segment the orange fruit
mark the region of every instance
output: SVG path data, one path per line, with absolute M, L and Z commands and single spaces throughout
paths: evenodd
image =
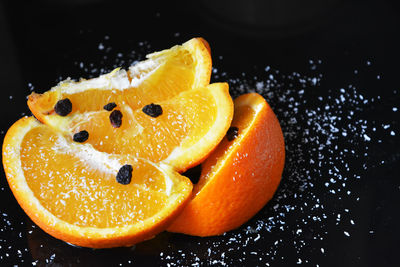
M 24 117 L 15 123 L 7 132 L 3 145 L 3 164 L 10 187 L 20 205 L 34 222 L 47 232 L 55 237 L 78 246 L 100 248 L 131 245 L 150 238 L 164 230 L 174 217 L 176 217 L 190 198 L 192 185 L 188 179 L 173 171 L 171 167 L 161 163 L 157 164 L 128 155 L 116 155 L 97 151 L 91 145 L 72 142 L 64 135 L 30 117 Z M 130 184 L 122 184 L 116 180 L 117 173 L 126 163 L 132 166 L 132 177 Z
M 207 156 L 222 139 L 231 121 L 233 114 L 233 106 L 227 84 L 219 83 L 208 85 L 211 71 L 211 60 L 208 44 L 200 37 L 173 48 L 149 55 L 147 60 L 131 67 L 128 72 L 117 69 L 110 73 L 93 79 L 76 82 L 67 81 L 60 84 L 42 95 L 32 94 L 28 100 L 28 105 L 35 117 L 44 123 L 72 138 L 77 132 L 86 131 L 89 135 L 86 142 L 92 144 L 95 149 L 104 152 L 116 154 L 129 154 L 138 157 L 168 164 L 180 172 L 198 164 Z M 114 103 L 115 107 L 112 113 L 119 111 L 122 123 L 116 127 L 110 120 L 111 112 L 102 108 L 109 103 Z M 142 110 L 152 104 L 160 105 L 163 113 L 154 119 Z M 65 114 L 58 113 L 56 106 L 65 99 L 69 100 L 70 110 Z
M 194 186 L 191 200 L 178 217 L 167 229 L 167 231 L 199 236 L 205 236 L 218 235 L 230 230 L 237 228 L 254 216 L 272 197 L 280 182 L 284 165 L 285 155 L 284 138 L 278 121 L 274 113 L 263 97 L 255 93 L 239 96 L 234 102 L 234 116 L 231 127 L 224 139 L 201 166 L 202 169 L 199 182 Z M 237 127 L 237 132 L 232 127 Z
M 39 121 L 52 125 L 48 119 L 55 115 L 54 107 L 59 100 L 69 98 L 72 104 L 72 114 L 102 110 L 104 105 L 110 102 L 114 102 L 119 106 L 124 102 L 134 109 L 140 108 L 152 102 L 159 102 L 172 97 L 184 91 L 209 85 L 210 80 L 212 63 L 209 45 L 203 38 L 194 38 L 179 46 L 175 46 L 169 49 L 147 55 L 147 60 L 138 63 L 130 67 L 128 71 L 117 69 L 107 74 L 89 80 L 81 79 L 78 83 L 67 79 L 43 94 L 32 93 L 28 98 L 28 105 L 33 114 Z
M 209 84 L 211 62 L 208 44 L 200 37 L 170 49 L 149 55 L 147 60 L 130 68 L 128 72 L 119 69 L 97 78 L 77 82 L 65 81 L 42 95 L 32 94 L 28 100 L 29 107 L 39 122 L 33 118 L 24 118 L 15 123 L 8 131 L 3 144 L 3 164 L 10 187 L 20 205 L 36 224 L 55 237 L 76 245 L 99 248 L 131 245 L 149 238 L 166 228 L 179 213 L 189 198 L 192 191 L 192 185 L 189 180 L 178 173 L 201 162 L 224 137 L 233 117 L 233 103 L 226 83 Z
M 148 115 L 143 111 L 143 107 L 134 109 L 129 104 L 122 102 L 112 112 L 102 109 L 98 111 L 76 113 L 66 116 L 52 115 L 46 117 L 46 124 L 50 124 L 53 129 L 62 132 L 72 140 L 76 134 L 82 131 L 88 131 L 88 140 L 84 143 L 89 143 L 98 151 L 115 154 L 127 154 L 157 162 L 162 162 L 170 165 L 178 171 L 183 171 L 192 166 L 196 165 L 208 155 L 223 138 L 230 124 L 233 114 L 233 103 L 229 93 L 228 85 L 224 83 L 216 83 L 207 86 L 185 91 L 171 98 L 158 102 L 162 110 L 162 114 L 155 118 Z M 113 127 L 109 117 L 115 110 L 120 111 L 122 115 L 120 127 Z

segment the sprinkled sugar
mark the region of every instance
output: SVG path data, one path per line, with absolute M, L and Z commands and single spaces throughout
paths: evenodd
M 333 232 L 348 239 L 352 239 L 352 232 L 356 230 L 357 221 L 352 209 L 360 200 L 360 196 L 353 190 L 368 169 L 384 163 L 373 161 L 368 152 L 371 145 L 376 145 L 393 136 L 388 127 L 379 135 L 372 130 L 381 126 L 383 122 L 367 119 L 364 114 L 373 102 L 377 105 L 383 101 L 380 96 L 369 98 L 361 94 L 359 89 L 351 84 L 344 84 L 338 88 L 328 88 L 328 93 L 320 92 L 324 76 L 317 70 L 322 61 L 318 60 L 310 65 L 310 69 L 316 72 L 315 76 L 306 76 L 296 72 L 285 74 L 266 65 L 264 75 L 249 77 L 244 73 L 239 77 L 233 77 L 228 73 L 213 69 L 213 78 L 217 81 L 229 81 L 231 95 L 235 97 L 248 92 L 257 92 L 264 96 L 276 113 L 284 132 L 287 156 L 285 169 L 282 182 L 273 200 L 249 222 L 237 230 L 226 233 L 220 237 L 205 239 L 178 240 L 172 247 L 190 251 L 188 259 L 198 259 L 195 263 L 212 265 L 215 261 L 222 265 L 234 265 L 238 263 L 256 264 L 262 261 L 266 266 L 280 264 L 292 265 L 301 264 L 318 266 L 318 258 L 330 253 L 325 241 Z M 171 249 L 171 244 L 161 258 L 163 262 L 173 265 L 186 264 L 190 261 Z M 288 246 L 300 257 L 296 261 L 290 262 L 286 261 Z M 349 207 L 343 206 L 343 199 L 348 203 L 353 203 Z M 340 226 L 341 231 L 337 228 L 333 228 L 332 224 Z M 398 98 L 397 91 L 392 91 Z M 398 111 L 396 106 L 393 111 Z
M 297 72 L 283 73 L 271 66 L 262 66 L 263 73 L 254 77 L 246 73 L 235 76 L 213 67 L 213 80 L 218 81 L 228 81 L 230 85 L 230 93 L 234 97 L 247 92 L 257 92 L 264 96 L 275 112 L 281 124 L 284 133 L 286 146 L 286 164 L 282 182 L 275 196 L 266 207 L 247 223 L 240 228 L 218 237 L 200 238 L 167 233 L 163 233 L 154 239 L 131 248 L 118 249 L 116 261 L 122 266 L 129 265 L 144 253 L 152 253 L 161 266 L 195 266 L 210 265 L 227 266 L 259 264 L 270 266 L 282 264 L 290 265 L 301 264 L 316 266 L 320 265 L 318 260 L 330 253 L 326 240 L 334 234 L 349 242 L 355 235 L 359 218 L 355 212 L 356 207 L 363 198 L 356 190 L 357 186 L 363 179 L 367 170 L 394 160 L 369 155 L 371 148 L 392 141 L 398 134 L 398 126 L 383 118 L 371 120 L 365 115 L 369 110 L 371 104 L 380 105 L 391 100 L 391 112 L 398 112 L 398 104 L 390 99 L 398 97 L 398 91 L 393 91 L 391 96 L 384 98 L 379 96 L 369 97 L 361 93 L 361 89 L 347 82 L 334 88 L 324 83 L 324 76 L 318 71 L 321 65 L 330 63 L 317 60 L 310 60 L 309 65 L 314 75 L 305 75 Z M 62 254 L 86 253 L 82 249 L 65 245 L 56 240 L 50 240 L 58 245 L 53 247 L 48 245 L 49 237 L 33 225 L 22 232 L 14 229 L 21 229 L 19 219 L 11 218 L 0 210 L 1 218 L 1 231 L 16 233 L 11 236 L 17 240 L 36 235 L 42 255 L 32 257 L 32 265 L 44 265 L 65 258 Z M 111 56 L 108 41 L 112 37 L 108 36 L 97 45 L 99 50 L 104 56 L 100 62 L 75 62 L 75 66 L 82 71 L 82 77 L 94 77 L 120 66 L 127 67 L 136 62 L 143 59 L 145 54 L 153 51 L 147 42 L 141 42 L 133 53 L 126 54 L 118 52 Z M 7 245 L 12 241 L 7 238 L 0 238 L 0 261 L 12 255 L 31 255 L 28 248 Z M 352 71 L 351 75 L 362 75 L 362 67 Z M 374 61 L 369 59 L 359 65 L 373 65 Z M 366 234 L 375 235 L 374 229 L 368 229 Z M 114 164 L 114 173 L 118 171 L 120 164 Z M 215 62 L 224 58 L 212 55 Z M 292 251 L 289 262 L 286 254 L 288 250 Z M 374 76 L 383 79 L 384 75 L 381 73 Z M 98 257 L 102 252 L 90 252 Z M 5 188 L 1 188 L 0 194 L 4 194 Z M 111 60 L 115 65 L 105 64 Z M 30 83 L 28 88 L 35 88 Z

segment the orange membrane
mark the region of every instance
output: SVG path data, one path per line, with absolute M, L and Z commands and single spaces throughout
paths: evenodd
M 194 142 L 200 137 L 206 134 L 210 126 L 210 122 L 215 120 L 217 112 L 217 106 L 209 103 L 214 100 L 210 91 L 204 88 L 186 91 L 171 99 L 157 103 L 163 108 L 163 114 L 155 118 L 151 117 L 143 112 L 141 108 L 135 110 L 126 103 L 118 106 L 113 110 L 120 110 L 123 114 L 121 127 L 115 128 L 111 125 L 109 117 L 110 112 L 103 110 L 95 113 L 77 114 L 72 120 L 68 127 L 71 134 L 84 130 L 89 131 L 89 138 L 87 142 L 93 145 L 94 148 L 103 152 L 117 154 L 128 154 L 138 157 L 147 159 L 153 162 L 158 162 L 168 157 L 175 148 L 186 142 Z
M 117 157 L 92 150 L 89 145 L 73 144 L 66 142 L 64 137 L 44 125 L 34 128 L 26 134 L 21 145 L 21 159 L 22 167 L 28 185 L 36 197 L 44 207 L 58 218 L 79 226 L 87 226 L 103 228 L 131 224 L 141 221 L 154 215 L 165 207 L 174 182 L 159 169 L 147 161 L 126 157 Z M 122 185 L 116 182 L 116 174 L 120 166 L 129 163 L 133 166 L 132 181 L 129 185 Z M 105 164 L 109 165 L 102 168 Z
M 214 173 L 218 168 L 217 163 L 219 159 L 230 153 L 236 144 L 240 144 L 240 141 L 247 130 L 252 123 L 256 118 L 256 111 L 248 105 L 244 105 L 240 106 L 235 106 L 233 119 L 230 127 L 238 127 L 238 135 L 234 140 L 230 141 L 225 137 L 220 143 L 217 148 L 213 153 L 209 155 L 208 160 L 208 164 L 203 166 L 200 178 L 198 183 L 194 186 L 192 198 L 205 186 L 210 177 L 214 177 Z

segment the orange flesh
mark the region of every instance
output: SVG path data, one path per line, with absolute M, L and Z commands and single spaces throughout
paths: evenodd
M 69 127 L 71 128 L 71 134 L 84 130 L 89 131 L 89 138 L 87 142 L 93 145 L 94 148 L 100 151 L 117 154 L 127 154 L 151 160 L 153 162 L 158 162 L 166 158 L 177 147 L 184 141 L 185 142 L 192 140 L 194 142 L 208 131 L 216 117 L 217 109 L 215 103 L 211 104 L 213 97 L 210 91 L 204 88 L 184 92 L 171 99 L 161 102 L 156 103 L 161 105 L 163 110 L 163 114 L 155 118 L 148 116 L 140 109 L 135 110 L 127 104 L 122 104 L 116 108 L 123 113 L 121 128 L 114 128 L 111 124 L 109 118 L 110 112 L 102 111 L 92 114 L 84 119 L 78 114 L 73 120 Z
M 90 165 L 87 160 L 78 157 L 73 153 L 67 153 L 68 149 L 57 148 L 57 143 L 62 137 L 47 127 L 41 126 L 33 129 L 27 133 L 21 145 L 21 156 L 22 168 L 28 184 L 35 196 L 46 209 L 59 218 L 74 225 L 96 227 L 100 228 L 131 224 L 138 222 L 155 214 L 164 208 L 169 197 L 166 193 L 165 175 L 158 169 L 145 161 L 131 158 L 119 158 L 120 165 L 129 164 L 133 165 L 132 182 L 128 185 L 122 185 L 116 182 L 116 173 L 106 173 Z
M 114 102 L 119 106 L 124 102 L 128 104 L 132 109 L 136 109 L 152 102 L 158 102 L 172 97 L 182 92 L 192 88 L 194 80 L 194 73 L 193 71 L 195 62 L 188 51 L 182 50 L 172 55 L 168 62 L 160 66 L 151 74 L 152 79 L 144 79 L 137 87 L 121 90 L 103 90 L 95 89 L 78 92 L 73 94 L 50 92 L 45 93 L 36 105 L 39 105 L 43 114 L 53 113 L 54 104 L 60 99 L 69 98 L 72 103 L 72 114 L 77 112 L 81 113 L 89 111 L 95 111 L 102 110 L 107 103 Z M 140 72 L 142 77 L 147 74 Z
M 234 140 L 230 141 L 225 137 L 218 146 L 218 150 L 213 151 L 212 157 L 209 157 L 208 161 L 206 166 L 203 165 L 201 176 L 198 183 L 194 186 L 193 191 L 193 199 L 199 191 L 206 185 L 210 177 L 214 177 L 214 171 L 217 167 L 217 161 L 221 158 L 223 158 L 225 154 L 229 154 L 235 147 L 231 144 L 236 141 Z M 256 117 L 254 109 L 247 105 L 245 105 L 235 109 L 234 117 L 231 124 L 231 127 L 238 127 L 238 136 L 235 138 L 237 139 L 241 138 L 241 134 L 246 131 Z M 239 140 L 236 140 L 237 144 L 240 145 L 240 142 L 237 142 Z

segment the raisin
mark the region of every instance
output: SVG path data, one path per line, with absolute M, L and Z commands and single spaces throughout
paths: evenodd
M 233 141 L 238 135 L 238 131 L 240 130 L 236 127 L 230 127 L 227 132 L 226 135 L 226 136 L 228 140 L 229 141 Z
M 122 122 L 122 115 L 121 111 L 117 110 L 114 110 L 110 115 L 109 117 L 111 124 L 114 128 L 119 128 L 121 126 Z
M 109 103 L 103 106 L 103 110 L 104 109 L 108 111 L 112 111 L 117 105 L 113 102 L 110 102 L 112 103 Z
M 144 106 L 142 110 L 145 114 L 155 118 L 161 115 L 162 115 L 163 111 L 160 105 L 151 103 L 151 104 Z
M 88 138 L 89 137 L 89 133 L 85 130 L 79 132 L 74 134 L 73 139 L 76 142 L 81 142 L 79 143 L 85 142 Z
M 130 183 L 131 182 L 132 174 L 133 169 L 131 165 L 127 164 L 125 165 L 124 165 L 120 168 L 116 177 L 117 182 L 121 184 L 126 185 Z
M 71 101 L 67 98 L 64 99 L 60 100 L 59 100 L 54 107 L 55 112 L 59 115 L 62 116 L 67 116 L 72 110 L 72 105 Z

